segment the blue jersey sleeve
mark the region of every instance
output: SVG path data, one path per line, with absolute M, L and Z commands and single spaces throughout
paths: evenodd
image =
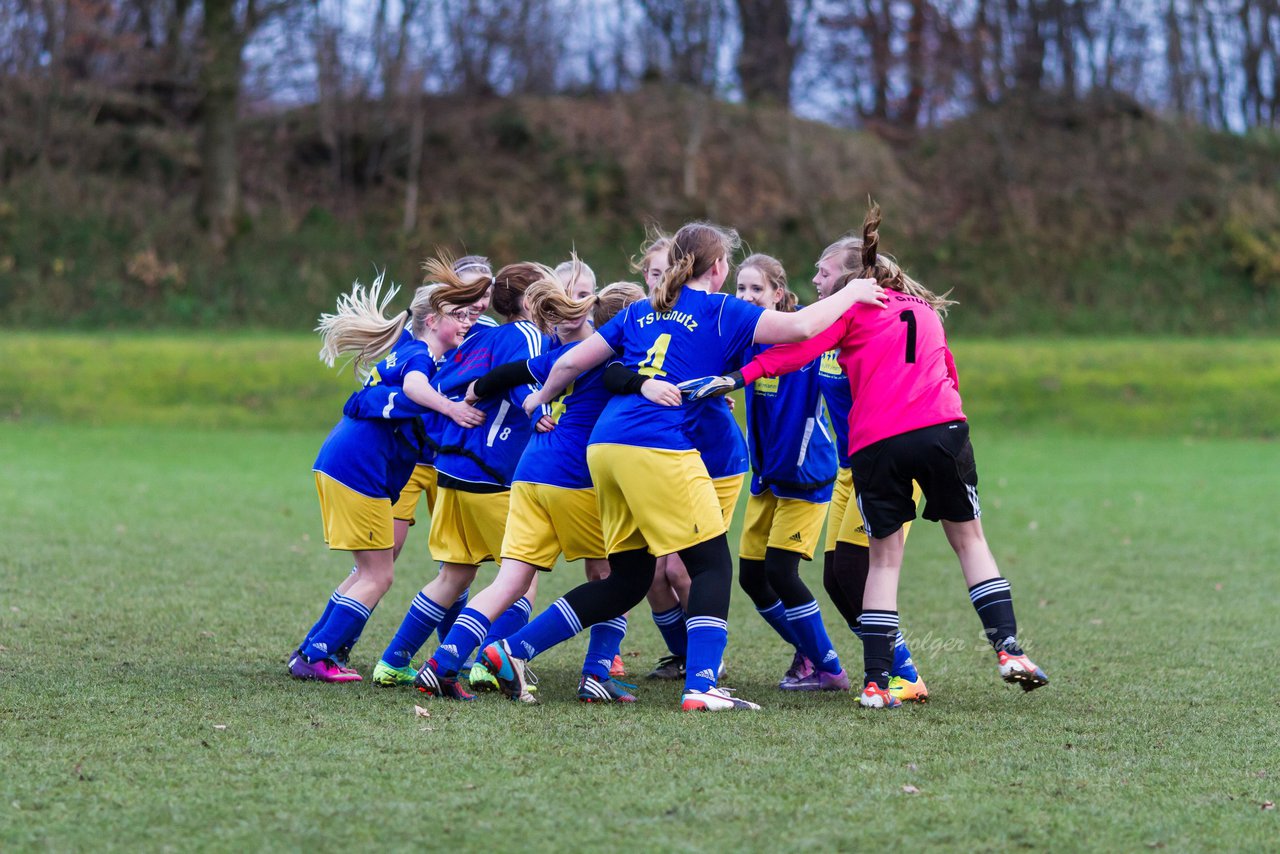
M 530 371 L 539 383 L 545 383 L 556 362 L 563 354 L 576 345 L 576 342 L 554 348 L 540 355 L 529 359 L 527 364 Z
M 642 303 L 647 306 L 647 301 L 640 301 L 640 303 L 632 303 L 617 314 L 601 328 L 596 331 L 616 354 L 621 354 L 623 350 L 623 342 L 625 329 L 624 322 L 631 315 L 632 306 Z
M 730 297 L 726 297 L 721 306 L 717 321 L 717 331 L 724 343 L 723 352 L 737 356 L 753 344 L 756 327 L 765 309 L 740 299 Z

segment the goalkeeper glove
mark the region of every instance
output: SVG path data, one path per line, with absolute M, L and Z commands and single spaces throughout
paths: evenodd
M 715 396 L 722 396 L 730 392 L 743 387 L 744 383 L 741 372 L 735 372 L 727 376 L 711 376 L 685 381 L 677 385 L 681 392 L 693 402 Z

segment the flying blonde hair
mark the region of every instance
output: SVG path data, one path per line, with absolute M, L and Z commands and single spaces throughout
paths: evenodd
M 390 318 L 385 317 L 385 308 L 400 289 L 393 283 L 386 294 L 382 294 L 386 271 L 384 269 L 367 289 L 357 280 L 353 285 L 350 293 L 339 296 L 335 313 L 323 313 L 315 330 L 320 333 L 323 343 L 318 357 L 331 368 L 343 356 L 351 354 L 354 374 L 363 381 L 380 356 L 393 346 L 411 319 L 415 319 L 415 306 L 424 318 L 428 308 L 427 301 L 415 299 L 413 307 Z

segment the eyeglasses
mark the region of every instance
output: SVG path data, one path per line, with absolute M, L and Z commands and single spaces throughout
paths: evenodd
M 473 323 L 478 315 L 474 315 L 469 308 L 460 308 L 447 313 L 450 318 L 460 323 Z

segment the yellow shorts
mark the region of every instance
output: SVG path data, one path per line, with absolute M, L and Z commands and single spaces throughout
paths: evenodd
M 642 548 L 657 556 L 667 555 L 726 533 L 723 511 L 714 486 L 696 450 L 667 450 L 615 444 L 594 444 L 587 448 L 588 465 L 596 491 L 607 554 Z
M 749 560 L 764 560 L 767 547 L 800 553 L 807 560 L 812 559 L 827 511 L 826 504 L 778 497 L 767 489 L 759 495 L 749 495 L 738 555 Z
M 738 500 L 746 475 L 742 474 L 712 480 L 721 509 L 726 531 L 730 528 Z
M 837 471 L 837 477 L 833 487 L 833 495 L 828 508 L 826 534 L 824 551 L 834 551 L 841 525 L 846 512 L 853 489 L 852 473 L 851 468 L 839 467 Z M 861 541 L 853 544 L 868 546 L 864 533 Z
M 324 541 L 334 550 L 354 551 L 391 549 L 394 543 L 391 504 L 389 498 L 375 498 L 361 494 L 317 470 L 314 474 L 321 509 Z
M 841 468 L 841 472 L 850 472 L 849 477 L 848 495 L 846 499 L 846 510 L 843 514 L 834 539 L 831 533 L 832 520 L 830 518 L 827 538 L 828 550 L 834 550 L 836 541 L 869 548 L 869 542 L 861 514 L 857 509 L 857 498 L 852 486 L 851 470 Z M 919 484 L 913 481 L 913 500 L 918 508 L 922 492 Z M 905 539 L 909 534 L 911 522 L 907 522 L 902 527 Z M 835 500 L 833 496 L 832 506 L 834 515 Z M 840 485 L 837 480 L 837 492 Z
M 512 487 L 506 532 L 500 553 L 501 557 L 519 560 L 541 569 L 551 570 L 562 552 L 566 561 L 606 557 L 599 509 L 594 489 L 572 489 L 527 482 L 515 482 Z
M 437 473 L 433 466 L 420 464 L 416 466 L 410 480 L 403 488 L 399 500 L 393 505 L 393 516 L 395 520 L 408 521 L 411 525 L 416 524 L 416 511 L 420 497 L 425 496 L 429 515 L 433 515 L 437 497 Z
M 501 555 L 511 495 L 509 491 L 493 493 L 474 493 L 442 487 L 437 490 L 436 507 L 433 512 L 428 545 L 431 554 L 436 560 L 463 565 L 476 565 Z

